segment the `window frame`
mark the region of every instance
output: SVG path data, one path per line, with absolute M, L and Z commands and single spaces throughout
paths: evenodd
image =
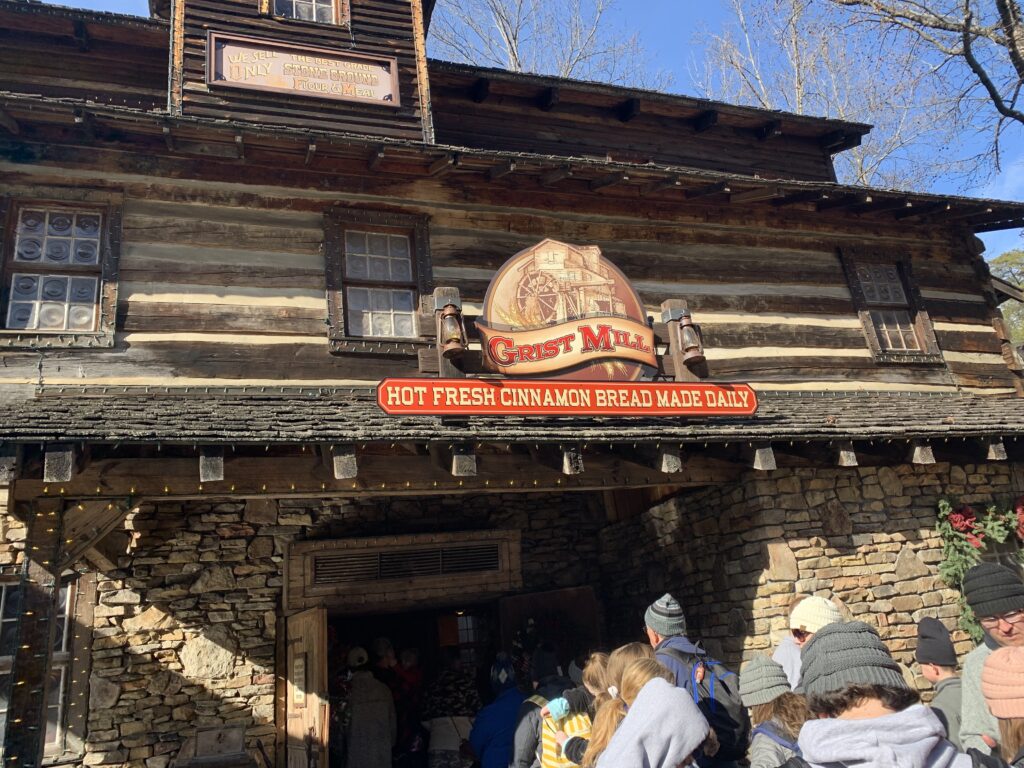
M 335 19 L 330 23 L 313 20 L 300 19 L 295 17 L 279 15 L 275 9 L 276 0 L 258 0 L 260 15 L 271 18 L 281 23 L 286 24 L 312 25 L 319 28 L 328 27 L 337 27 L 345 29 L 351 29 L 352 20 L 351 7 L 351 0 L 331 0 Z
M 0 300 L 0 348 L 109 348 L 114 346 L 123 206 L 123 195 L 87 190 L 44 189 L 30 195 L 11 194 L 0 197 Z M 13 260 L 17 225 L 19 211 L 25 208 L 87 210 L 97 211 L 102 216 L 98 271 L 90 271 L 90 275 L 99 274 L 96 305 L 97 318 L 95 328 L 90 331 L 50 331 L 9 329 L 5 327 L 10 299 L 10 278 L 19 268 Z
M 942 365 L 944 361 L 937 340 L 934 329 L 917 284 L 913 277 L 911 261 L 907 256 L 881 250 L 844 246 L 838 251 L 848 286 L 865 335 L 868 347 L 876 363 L 891 364 Z M 896 268 L 907 302 L 906 307 L 869 302 L 865 296 L 857 271 L 858 266 L 890 265 Z M 906 311 L 910 316 L 912 326 L 920 346 L 920 350 L 889 350 L 884 347 L 879 332 L 871 315 L 871 311 Z
M 59 651 L 51 648 L 48 672 L 61 667 L 65 670 L 60 693 L 63 699 L 57 741 L 46 745 L 45 725 L 43 734 L 44 748 L 43 764 L 57 764 L 79 759 L 85 754 L 85 740 L 88 711 L 88 700 L 93 620 L 93 614 L 97 598 L 97 575 L 92 572 L 80 573 L 70 572 L 63 575 L 59 584 L 69 586 L 66 632 L 66 650 Z M 49 709 L 49 701 L 44 703 L 44 713 Z
M 325 213 L 324 251 L 328 308 L 328 335 L 332 352 L 375 352 L 385 354 L 405 353 L 416 354 L 419 349 L 431 343 L 429 339 L 422 338 L 422 326 L 419 316 L 423 312 L 424 299 L 432 293 L 432 270 L 429 247 L 429 216 L 342 208 L 336 208 Z M 346 288 L 351 286 L 382 288 L 412 289 L 414 293 L 414 337 L 355 336 L 348 333 L 345 294 Z M 345 274 L 345 233 L 350 230 L 371 232 L 375 234 L 395 234 L 409 237 L 412 262 L 412 281 L 402 283 L 377 282 L 362 279 L 348 280 Z

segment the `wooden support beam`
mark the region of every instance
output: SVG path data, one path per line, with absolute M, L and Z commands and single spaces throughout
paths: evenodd
M 1024 228 L 1024 217 L 1021 218 L 1009 219 L 987 224 L 979 225 L 971 225 L 971 229 L 975 232 L 984 232 Z
M 716 126 L 719 121 L 719 113 L 715 110 L 706 110 L 691 120 L 691 124 L 695 132 L 700 133 L 707 131 Z
M 660 472 L 667 474 L 677 474 L 683 471 L 684 465 L 684 461 L 682 452 L 679 448 L 665 447 L 657 448 L 657 461 L 655 468 Z
M 120 501 L 102 500 L 83 500 L 76 504 L 69 504 L 64 513 L 63 542 L 59 568 L 64 569 L 76 563 L 90 548 L 94 548 L 116 529 L 121 526 L 131 510 L 128 505 Z
M 541 178 L 541 185 L 545 187 L 549 187 L 563 180 L 573 176 L 573 169 L 569 166 L 562 166 L 546 173 Z
M 951 209 L 951 212 L 941 218 L 942 222 L 952 222 L 975 218 L 981 216 L 985 216 L 993 212 L 993 208 L 989 206 L 969 206 L 965 207 L 961 205 L 955 209 Z M 954 214 L 952 210 L 958 210 Z
M 774 471 L 777 467 L 775 453 L 770 443 L 760 443 L 752 445 L 751 452 L 751 464 L 752 468 L 758 471 Z
M 842 441 L 837 445 L 836 452 L 836 465 L 842 467 L 857 467 L 859 463 L 855 449 L 852 441 Z
M 986 450 L 986 459 L 989 461 L 1006 461 L 1008 457 L 1004 441 L 999 437 L 990 437 L 983 440 Z
M 487 78 L 482 77 L 477 79 L 469 89 L 469 98 L 475 103 L 483 103 L 490 96 L 491 81 Z
M 912 442 L 909 454 L 909 460 L 912 464 L 919 465 L 926 465 L 935 464 L 936 462 L 931 444 L 926 441 L 917 440 Z
M 304 165 L 308 167 L 311 163 L 316 153 L 317 149 L 317 144 L 311 139 L 308 144 L 305 155 Z
M 509 175 L 515 172 L 517 165 L 513 159 L 494 166 L 488 170 L 488 177 L 493 181 Z
M 893 213 L 893 218 L 897 220 L 918 217 L 946 211 L 952 209 L 950 203 L 943 201 L 924 204 L 920 204 L 908 209 L 898 210 Z
M 578 447 L 564 447 L 562 450 L 562 474 L 569 476 L 580 475 L 585 471 L 584 459 L 582 449 Z
M 199 478 L 202 483 L 222 481 L 225 477 L 224 470 L 224 448 L 221 446 L 203 446 L 200 448 L 199 463 Z
M 549 87 L 542 90 L 536 100 L 536 107 L 543 111 L 551 111 L 559 103 L 560 97 L 560 90 L 556 87 Z
M 630 122 L 638 116 L 641 112 L 641 101 L 637 98 L 630 98 L 621 103 L 616 109 L 616 115 L 619 120 L 624 123 Z
M 77 129 L 89 140 L 95 140 L 96 136 L 96 128 L 94 116 L 90 113 L 82 109 L 75 109 L 74 114 L 73 121 Z
M 20 127 L 16 119 L 7 112 L 4 108 L 0 107 L 0 127 L 9 134 L 16 135 L 20 134 Z
M 683 183 L 679 177 L 670 177 L 653 182 L 643 189 L 641 194 L 645 196 L 656 194 L 663 191 L 670 190 L 676 190 L 682 188 Z
M 0 443 L 0 486 L 8 486 L 17 481 L 20 467 L 21 449 L 19 445 L 11 443 Z
M 764 140 L 782 135 L 782 122 L 779 120 L 771 120 L 755 130 L 755 134 L 759 140 Z
M 772 200 L 772 205 L 780 207 L 798 204 L 817 203 L 829 199 L 828 194 L 817 190 L 804 190 L 790 193 L 782 197 Z
M 162 127 L 162 133 L 166 148 L 170 152 L 175 152 L 175 143 L 171 127 L 170 125 L 164 124 Z
M 872 200 L 861 205 L 855 206 L 851 209 L 854 214 L 874 214 L 900 210 L 903 211 L 908 210 L 913 207 L 913 203 L 905 198 L 888 199 L 882 198 L 873 198 Z
M 475 477 L 478 471 L 477 462 L 477 457 L 472 448 L 466 445 L 456 445 L 452 447 L 451 456 L 450 472 L 453 477 Z
M 835 209 L 843 208 L 870 203 L 873 199 L 871 195 L 865 194 L 855 194 L 851 195 L 841 195 L 837 197 L 833 197 L 826 201 L 818 203 L 816 207 L 819 212 Z
M 358 460 L 354 445 L 340 444 L 329 445 L 327 453 L 329 457 L 332 475 L 336 480 L 349 480 L 358 477 Z
M 44 453 L 44 465 L 43 478 L 44 482 L 69 482 L 74 474 L 77 466 L 76 456 L 77 450 L 73 444 L 52 444 L 46 446 Z
M 730 203 L 750 203 L 771 200 L 782 196 L 782 192 L 777 185 L 772 184 L 736 193 L 731 193 L 729 199 Z
M 689 189 L 684 192 L 684 196 L 687 200 L 720 194 L 730 194 L 731 190 L 729 182 L 721 181 Z
M 593 191 L 597 191 L 615 185 L 626 182 L 630 179 L 628 174 L 624 172 L 613 172 L 594 180 L 590 181 L 589 188 Z
M 862 140 L 861 134 L 857 133 L 848 133 L 842 130 L 837 130 L 822 136 L 819 140 L 819 146 L 832 154 L 850 149 L 860 145 Z
M 367 163 L 368 170 L 372 172 L 377 172 L 385 159 L 385 151 L 384 147 L 380 147 L 371 153 Z
M 244 139 L 242 133 L 237 133 L 234 137 L 234 144 L 237 154 L 237 159 L 241 160 L 245 160 L 245 152 Z
M 428 176 L 433 177 L 439 177 L 446 174 L 455 168 L 457 160 L 455 154 L 449 153 L 440 158 L 435 161 L 428 167 L 427 172 Z

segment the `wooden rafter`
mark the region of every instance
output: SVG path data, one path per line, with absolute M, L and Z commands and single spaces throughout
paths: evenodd
M 691 124 L 695 132 L 700 133 L 707 131 L 716 126 L 719 121 L 719 113 L 715 110 L 706 110 L 691 120 Z

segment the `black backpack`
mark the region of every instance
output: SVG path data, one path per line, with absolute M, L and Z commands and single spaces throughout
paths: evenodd
M 688 672 L 689 677 L 683 686 L 693 695 L 693 699 L 717 737 L 720 745 L 719 750 L 714 759 L 727 761 L 741 759 L 746 755 L 751 733 L 751 726 L 747 710 L 743 705 L 739 695 L 739 677 L 718 661 L 707 657 L 689 655 L 672 648 L 659 649 L 658 654 L 666 654 L 680 662 Z

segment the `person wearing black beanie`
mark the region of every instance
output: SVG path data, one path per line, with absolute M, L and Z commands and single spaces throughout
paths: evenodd
M 969 570 L 963 579 L 962 588 L 963 596 L 985 632 L 985 641 L 965 657 L 963 666 L 962 717 L 960 737 L 963 749 L 976 749 L 988 755 L 999 737 L 998 722 L 990 712 L 981 689 L 981 681 L 985 660 L 996 649 L 1003 647 L 1024 647 L 1024 583 L 1019 572 L 995 563 L 980 563 Z
M 944 725 L 949 740 L 956 746 L 960 747 L 959 736 L 962 706 L 962 692 L 961 681 L 957 674 L 958 659 L 951 638 L 949 630 L 937 618 L 925 617 L 920 620 L 917 626 L 918 640 L 915 657 L 920 667 L 922 676 L 934 686 L 936 693 L 930 705 L 932 710 Z

